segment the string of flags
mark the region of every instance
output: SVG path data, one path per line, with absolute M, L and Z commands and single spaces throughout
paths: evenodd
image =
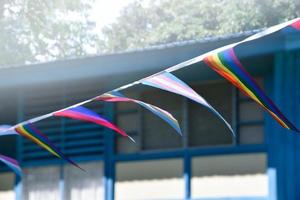
M 135 103 L 150 111 L 171 126 L 178 134 L 182 134 L 178 121 L 167 111 L 154 105 L 149 104 L 142 101 L 124 96 L 120 91 L 138 84 L 142 84 L 180 95 L 196 102 L 210 111 L 223 121 L 234 136 L 236 136 L 230 125 L 222 115 L 201 96 L 197 93 L 189 86 L 173 74 L 172 72 L 189 66 L 196 63 L 202 62 L 231 83 L 243 93 L 249 97 L 265 110 L 283 127 L 299 133 L 299 129 L 290 122 L 265 93 L 246 70 L 242 63 L 237 56 L 235 47 L 242 45 L 277 32 L 295 32 L 300 31 L 300 17 L 296 19 L 271 27 L 249 37 L 239 42 L 227 45 L 173 66 L 143 79 L 133 82 L 87 100 L 63 109 L 46 114 L 20 123 L 10 127 L 0 127 L 0 136 L 12 134 L 16 134 L 27 138 L 59 158 L 63 159 L 75 166 L 81 169 L 78 165 L 60 151 L 56 145 L 50 141 L 48 137 L 35 127 L 33 123 L 52 117 L 64 117 L 83 121 L 97 124 L 110 129 L 134 141 L 128 134 L 104 117 L 93 111 L 83 106 L 83 105 L 93 101 L 116 102 L 122 102 Z M 13 170 L 16 174 L 21 175 L 21 169 L 17 161 L 9 157 L 0 154 L 0 161 L 4 163 Z

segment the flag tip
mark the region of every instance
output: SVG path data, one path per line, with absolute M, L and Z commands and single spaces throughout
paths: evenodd
M 128 135 L 127 137 L 132 141 L 135 143 L 137 142 L 133 139 L 133 138 Z

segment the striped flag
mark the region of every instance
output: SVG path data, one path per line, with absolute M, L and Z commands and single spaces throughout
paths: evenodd
M 219 117 L 226 125 L 232 133 L 234 136 L 234 133 L 229 123 L 223 118 L 219 112 L 214 109 L 203 97 L 198 94 L 190 87 L 185 83 L 179 79 L 175 76 L 168 72 L 164 72 L 164 73 L 159 74 L 146 79 L 142 81 L 142 85 L 143 84 L 157 88 L 164 90 L 181 95 L 190 99 L 200 104 L 205 107 Z
M 110 93 L 106 93 L 97 97 L 96 100 L 99 100 L 109 102 L 131 102 L 136 103 L 140 105 L 151 112 L 159 117 L 167 123 L 173 128 L 181 135 L 182 135 L 178 121 L 174 118 L 172 114 L 169 113 L 169 112 L 158 107 L 144 102 L 139 100 L 134 99 L 125 97 L 124 95 L 119 92 L 108 92 Z
M 204 58 L 204 62 L 215 71 L 226 79 L 238 88 L 242 92 L 247 96 L 254 100 L 256 102 L 270 114 L 279 124 L 285 128 L 299 132 L 299 131 L 282 113 L 276 106 L 272 101 L 264 92 L 250 75 L 242 64 L 237 57 L 235 53 L 233 48 L 231 48 L 208 56 Z M 296 25 L 300 27 L 298 22 Z
M 28 124 L 21 124 L 16 127 L 15 130 L 20 135 L 25 137 L 32 141 L 51 153 L 52 154 L 59 158 L 65 159 L 67 161 L 78 168 L 79 168 L 84 171 L 83 169 L 70 159 L 61 152 L 56 146 L 56 145 L 51 142 L 47 136 L 40 131 L 31 123 L 26 123 Z
M 108 120 L 96 113 L 91 110 L 86 108 L 82 106 L 77 106 L 75 107 L 59 111 L 53 113 L 53 116 L 65 117 L 79 120 L 93 123 L 106 127 L 115 131 L 123 136 L 125 136 L 129 138 L 133 141 L 135 141 L 122 130 Z

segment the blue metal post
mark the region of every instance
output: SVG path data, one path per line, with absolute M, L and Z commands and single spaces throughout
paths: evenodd
M 188 100 L 185 98 L 183 98 L 183 126 L 182 124 L 183 139 L 184 155 L 183 161 L 184 167 L 184 176 L 185 190 L 185 194 L 184 198 L 187 200 L 191 198 L 191 159 L 190 155 L 188 151 L 189 144 L 188 137 L 188 119 L 189 121 L 188 112 Z
M 114 132 L 113 132 L 109 130 L 105 135 L 105 147 L 104 166 L 104 177 L 105 195 L 105 199 L 108 200 L 114 200 L 114 190 L 115 174 L 115 170 L 114 151 Z M 104 109 L 106 109 L 106 115 L 109 119 L 113 119 L 114 118 L 113 109 L 113 105 L 111 104 L 107 104 Z
M 21 90 L 18 90 L 17 98 L 18 102 L 18 106 L 17 113 L 18 111 L 17 119 L 18 117 L 17 121 L 20 122 L 23 120 L 24 113 L 23 94 Z M 23 187 L 21 177 L 15 176 L 15 184 L 14 188 L 15 194 L 15 199 L 18 200 L 22 200 L 22 195 Z M 17 137 L 17 159 L 20 164 L 21 166 L 22 164 L 22 137 Z
M 185 200 L 189 200 L 191 197 L 191 158 L 187 150 L 184 155 L 184 174 L 185 190 Z
M 268 149 L 268 154 L 269 160 L 268 164 L 270 180 L 274 182 L 270 184 L 270 196 L 272 196 L 272 200 L 287 200 L 300 199 L 299 184 L 300 186 L 300 173 L 299 175 L 300 163 L 299 159 L 300 153 L 300 135 L 286 129 L 282 128 L 272 119 L 266 121 Z M 275 55 L 274 82 L 274 99 L 278 106 L 290 121 L 292 121 L 299 129 L 300 121 L 299 115 L 300 111 L 300 104 L 299 106 L 300 96 L 299 88 L 300 82 L 300 51 L 283 51 L 285 52 L 280 52 Z M 274 183 L 276 183 L 276 187 L 274 187 Z

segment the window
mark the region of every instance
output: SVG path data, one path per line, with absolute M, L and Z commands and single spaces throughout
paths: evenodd
M 189 100 L 188 105 L 188 116 L 189 122 L 188 120 L 189 129 L 188 127 L 189 136 L 188 140 L 191 147 L 200 146 L 209 146 L 224 145 L 228 145 L 232 144 L 232 134 L 224 123 L 211 112 L 199 104 L 198 104 Z M 232 88 L 230 84 L 226 82 L 220 82 L 198 85 L 194 87 L 194 90 L 206 99 L 230 124 L 232 115 Z
M 238 109 L 237 120 L 237 128 L 239 137 L 238 139 L 240 144 L 256 144 L 263 143 L 264 141 L 264 116 L 263 109 L 255 102 L 251 99 L 240 92 L 238 92 L 237 99 L 238 104 L 237 111 Z M 263 79 L 256 79 L 256 80 L 261 87 L 263 87 Z
M 150 111 L 143 109 L 142 112 L 142 146 L 143 150 L 166 149 L 178 148 L 182 147 L 182 137 L 179 136 L 173 128 L 172 128 L 166 123 L 158 117 L 154 115 Z M 182 117 L 183 99 L 181 96 L 177 95 L 171 93 L 158 90 L 150 90 L 152 91 L 147 91 L 142 94 L 142 100 L 146 102 L 150 103 L 166 110 L 172 114 L 178 120 L 181 125 L 182 121 Z
M 193 89 L 202 96 L 230 123 L 236 125 L 235 131 L 238 136 L 235 142 L 230 131 L 223 121 L 210 111 L 199 104 L 175 94 L 155 89 L 143 91 L 139 94 L 135 93 L 125 94 L 131 97 L 137 98 L 162 108 L 172 113 L 182 126 L 187 127 L 188 136 L 187 139 L 187 147 L 194 147 L 219 146 L 239 144 L 261 144 L 264 140 L 263 128 L 264 120 L 263 110 L 251 99 L 244 96 L 234 87 L 229 83 L 225 81 L 215 81 L 208 83 L 193 85 Z M 134 144 L 126 138 L 119 137 L 117 141 L 117 151 L 120 153 L 131 153 L 140 151 L 159 150 L 181 148 L 185 146 L 181 137 L 167 124 L 147 110 L 131 103 L 117 103 L 117 124 L 131 135 L 137 140 L 137 144 Z M 257 79 L 261 86 L 263 79 Z
M 167 149 L 182 148 L 182 138 L 177 134 L 175 130 L 162 120 L 151 112 L 133 103 L 125 103 L 117 103 L 116 108 L 117 115 L 116 119 L 118 126 L 128 133 L 129 135 L 133 136 L 137 143 L 135 144 L 126 138 L 122 137 L 117 137 L 117 153 L 131 153 L 141 151 L 161 149 Z M 171 93 L 158 90 L 143 91 L 140 95 L 132 93 L 127 93 L 126 96 L 133 98 L 139 99 L 162 108 L 172 113 L 180 123 L 182 120 L 182 108 L 183 98 L 177 95 Z
M 119 153 L 131 153 L 136 152 L 140 150 L 141 143 L 140 138 L 140 122 L 141 124 L 140 117 L 140 110 L 139 105 L 129 102 L 118 102 L 115 106 L 117 115 L 116 116 L 116 121 L 118 126 L 128 134 L 134 138 L 136 142 L 137 143 L 132 143 L 128 138 L 117 135 L 116 145 L 118 154 Z M 131 98 L 135 98 L 138 99 L 138 94 L 134 93 L 125 93 L 123 94 Z
M 67 118 L 52 117 L 45 120 L 42 120 L 36 123 L 37 128 L 47 135 L 52 142 L 64 152 L 67 156 L 78 159 L 87 157 L 100 156 L 104 154 L 105 134 L 107 133 L 108 129 L 99 125 Z M 59 85 L 53 85 L 49 84 L 44 87 L 34 87 L 23 91 L 23 115 L 24 119 L 32 118 L 44 114 L 72 105 L 84 100 L 88 97 L 96 96 L 98 93 L 95 84 L 79 82 L 81 83 L 71 84 L 62 83 Z M 38 163 L 46 160 L 52 163 L 60 163 L 59 159 L 54 156 L 31 141 L 27 139 L 21 139 L 22 144 L 21 163 Z M 84 105 L 86 107 L 106 117 L 112 112 L 110 108 L 105 106 L 102 102 L 95 101 Z M 94 87 L 90 87 L 91 84 Z

